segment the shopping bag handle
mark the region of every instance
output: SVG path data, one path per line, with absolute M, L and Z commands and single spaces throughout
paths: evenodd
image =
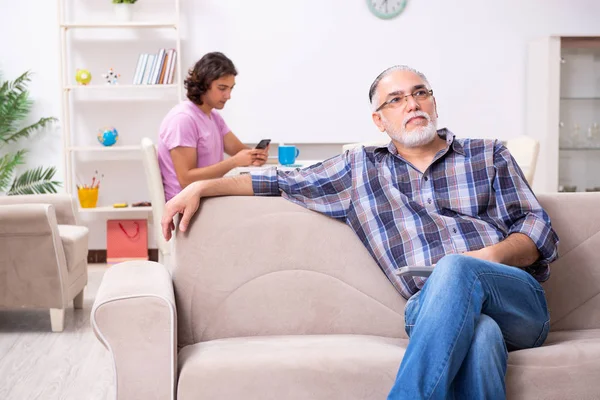
M 136 227 L 136 231 L 134 235 L 132 236 L 129 235 L 124 227 L 120 221 L 118 224 L 120 228 L 127 237 L 131 239 L 134 239 L 138 237 L 140 233 L 140 227 L 138 222 L 134 222 L 134 223 Z

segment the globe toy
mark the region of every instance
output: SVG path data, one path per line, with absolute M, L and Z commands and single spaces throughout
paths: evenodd
M 80 85 L 87 85 L 91 81 L 92 77 L 91 73 L 86 69 L 77 69 L 75 78 L 77 83 Z
M 99 130 L 97 137 L 99 142 L 105 146 L 111 146 L 115 144 L 117 142 L 118 138 L 118 133 L 116 129 L 112 127 L 107 127 L 109 128 L 103 128 Z

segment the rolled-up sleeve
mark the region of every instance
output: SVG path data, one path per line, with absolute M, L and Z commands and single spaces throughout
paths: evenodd
M 260 171 L 251 172 L 252 182 L 252 186 L 254 195 L 259 196 L 279 196 L 280 193 L 277 176 L 277 171 L 275 167 Z
M 508 234 L 521 233 L 529 237 L 536 245 L 541 255 L 538 264 L 548 264 L 554 261 L 558 256 L 558 237 L 552 227 L 549 216 L 540 204 L 527 183 L 520 168 L 505 146 L 498 144 L 494 153 L 494 164 L 496 171 L 496 176 L 494 182 L 494 187 L 499 215 L 508 229 Z
M 290 171 L 278 171 L 274 168 L 259 172 L 252 173 L 252 187 L 255 195 L 281 195 L 285 198 L 295 203 L 337 219 L 345 219 L 351 202 L 352 179 L 349 153 L 347 152 L 304 169 L 298 169 Z

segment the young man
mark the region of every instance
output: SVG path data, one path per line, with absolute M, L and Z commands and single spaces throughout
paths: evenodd
M 392 138 L 387 146 L 355 149 L 304 170 L 283 173 L 270 171 L 191 185 L 167 204 L 162 223 L 164 236 L 170 238 L 173 215 L 183 213 L 180 228 L 185 230 L 202 197 L 225 195 L 282 195 L 291 201 L 345 222 L 353 229 L 400 293 L 408 300 L 405 310 L 406 329 L 410 341 L 388 399 L 505 399 L 505 374 L 507 367 L 507 350 L 536 347 L 543 343 L 549 330 L 549 315 L 543 290 L 539 283 L 549 277 L 549 264 L 557 258 L 557 237 L 551 226 L 548 215 L 541 207 L 507 149 L 496 140 L 458 139 L 447 129 L 437 130 L 436 101 L 425 75 L 405 66 L 397 66 L 384 71 L 374 82 L 369 92 L 374 123 Z M 400 266 L 436 266 L 429 278 L 399 276 L 394 273 Z
M 160 127 L 158 150 L 158 156 L 166 199 L 169 200 L 192 182 L 221 177 L 235 167 L 254 165 L 262 165 L 267 161 L 268 149 L 263 150 L 251 149 L 246 146 L 231 132 L 223 119 L 216 110 L 221 110 L 229 99 L 235 83 L 236 69 L 231 60 L 221 53 L 216 52 L 206 54 L 197 62 L 185 81 L 188 100 L 174 107 L 165 117 Z M 232 157 L 224 161 L 223 152 Z

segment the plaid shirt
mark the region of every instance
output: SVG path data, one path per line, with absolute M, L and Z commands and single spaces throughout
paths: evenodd
M 433 265 L 445 255 L 475 250 L 498 243 L 514 232 L 523 233 L 533 240 L 542 255 L 537 263 L 525 269 L 539 281 L 549 279 L 549 264 L 556 259 L 558 238 L 551 226 L 549 218 L 538 202 L 524 178 L 522 172 L 506 148 L 496 140 L 474 139 L 456 139 L 450 131 L 441 128 L 437 135 L 446 139 L 448 146 L 436 155 L 430 167 L 423 174 L 401 157 L 392 142 L 382 147 L 359 147 L 305 169 L 284 172 L 271 169 L 252 174 L 252 184 L 255 195 L 280 195 L 293 202 L 346 223 L 352 228 L 401 295 L 407 299 L 423 287 L 426 277 L 398 277 L 393 273 L 397 268 L 409 265 Z

